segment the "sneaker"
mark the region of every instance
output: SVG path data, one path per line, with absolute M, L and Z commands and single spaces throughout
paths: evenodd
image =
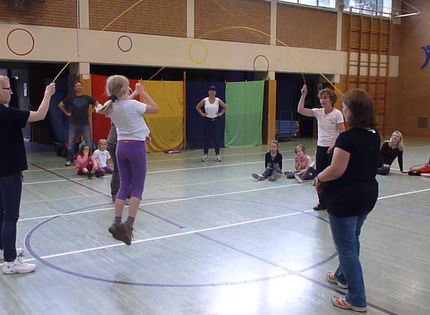
M 332 303 L 334 306 L 342 309 L 353 310 L 357 312 L 367 312 L 367 306 L 360 307 L 351 305 L 348 301 L 347 301 L 345 296 L 333 296 L 331 299 Z
M 24 249 L 22 248 L 16 248 L 16 255 L 17 257 L 21 257 L 24 256 Z M 2 250 L 0 250 L 0 264 L 4 262 L 4 251 Z
M 95 175 L 97 178 L 100 178 L 104 176 L 104 174 L 98 173 Z
M 122 240 L 119 238 L 120 232 L 120 223 L 115 222 L 108 228 L 108 232 L 112 234 L 113 238 L 117 239 L 118 240 Z
M 264 177 L 263 176 L 259 174 L 253 173 L 252 176 L 254 178 L 261 181 L 262 180 L 264 180 Z
M 66 161 L 65 164 L 65 166 L 71 166 L 72 165 L 72 161 Z
M 325 207 L 320 204 L 317 204 L 313 209 L 313 210 L 318 211 L 322 211 L 327 210 L 327 209 L 326 205 Z
M 334 273 L 330 272 L 328 272 L 326 276 L 327 281 L 330 283 L 336 284 L 339 288 L 344 289 L 348 289 L 348 284 L 344 284 L 340 282 L 339 282 Z
M 201 161 L 203 162 L 206 162 L 207 160 L 207 155 L 206 154 L 202 157 Z
M 130 225 L 125 222 L 123 223 L 114 223 L 110 226 L 108 230 L 112 235 L 115 239 L 122 241 L 127 245 L 130 246 L 131 244 L 131 240 L 133 236 L 133 228 L 129 226 Z
M 294 176 L 297 182 L 299 183 L 303 183 L 304 180 L 302 178 L 301 179 L 299 175 L 295 174 L 294 175 Z
M 36 268 L 36 264 L 24 263 L 21 257 L 17 257 L 14 261 L 5 263 L 2 270 L 4 274 L 17 274 L 15 273 L 21 274 L 33 272 Z
M 216 155 L 216 161 L 218 162 L 222 162 L 222 160 L 220 156 L 221 155 Z
M 87 175 L 89 179 L 93 179 L 91 178 L 95 175 L 93 173 L 89 172 Z

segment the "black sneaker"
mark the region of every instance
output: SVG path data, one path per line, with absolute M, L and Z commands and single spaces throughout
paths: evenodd
M 87 175 L 89 179 L 93 179 L 91 178 L 95 175 L 93 173 L 89 172 Z
M 327 210 L 327 207 L 325 206 L 320 205 L 322 204 L 317 204 L 313 209 L 313 210 L 318 211 L 323 211 Z

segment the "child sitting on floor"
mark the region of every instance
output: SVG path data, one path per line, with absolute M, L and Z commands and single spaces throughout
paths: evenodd
M 258 180 L 264 180 L 267 178 L 272 181 L 276 180 L 281 176 L 282 172 L 282 156 L 279 152 L 278 143 L 275 139 L 271 143 L 269 152 L 265 153 L 265 171 L 261 174 L 257 174 L 255 173 L 251 175 Z
M 77 156 L 76 166 L 77 174 L 80 175 L 87 175 L 89 179 L 93 179 L 92 178 L 94 174 L 98 177 L 103 176 L 98 167 L 97 161 L 94 158 L 91 154 L 91 150 L 89 145 L 88 144 L 84 144 L 79 150 Z
M 315 163 L 312 163 L 312 160 L 310 156 L 306 154 L 306 150 L 303 144 L 299 144 L 295 150 L 296 157 L 295 155 L 295 168 L 294 177 L 300 184 L 305 180 L 313 180 L 316 175 L 316 171 L 313 167 Z
M 112 174 L 113 170 L 112 169 L 108 164 L 108 163 L 111 159 L 110 153 L 107 149 L 107 140 L 105 139 L 100 139 L 98 143 L 98 149 L 94 151 L 92 155 L 97 162 L 100 172 L 101 173 L 106 174 L 104 173 Z M 115 154 L 115 152 L 112 153 Z

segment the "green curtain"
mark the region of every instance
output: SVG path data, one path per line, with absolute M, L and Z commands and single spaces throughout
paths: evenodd
M 253 81 L 249 82 L 241 82 L 227 83 L 225 95 L 228 109 L 226 114 L 225 131 L 225 147 L 246 146 L 262 145 L 262 122 L 263 108 L 264 86 L 264 81 Z

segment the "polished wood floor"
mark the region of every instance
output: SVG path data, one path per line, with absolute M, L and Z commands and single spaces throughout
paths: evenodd
M 75 175 L 74 168 L 64 166 L 64 160 L 47 151 L 29 153 L 30 170 L 26 171 L 17 244 L 26 248 L 26 260 L 38 264 L 36 272 L 26 275 L 0 275 L 0 314 L 62 314 L 241 315 L 296 314 L 300 315 L 345 314 L 352 312 L 333 308 L 329 299 L 338 290 L 325 281 L 325 273 L 336 269 L 337 259 L 325 212 L 316 212 L 311 209 L 317 203 L 313 185 L 283 178 L 275 182 L 257 182 L 250 173 L 262 171 L 266 146 L 259 147 L 222 150 L 223 162 L 217 163 L 212 156 L 206 164 L 200 161 L 201 151 L 189 151 L 178 154 L 150 153 L 145 193 L 135 225 L 134 241 L 131 246 L 126 246 L 112 238 L 106 230 L 113 220 L 113 205 L 110 198 L 110 177 L 89 179 Z M 369 306 L 368 314 L 401 314 L 430 315 L 430 178 L 408 176 L 400 173 L 396 163 L 390 176 L 378 176 L 380 187 L 379 201 L 363 227 L 361 259 L 363 265 Z M 430 155 L 430 144 L 423 140 L 407 141 L 404 166 L 423 164 Z M 286 170 L 293 168 L 293 149 L 302 140 L 280 143 Z M 315 143 L 307 138 L 304 142 L 312 155 Z

